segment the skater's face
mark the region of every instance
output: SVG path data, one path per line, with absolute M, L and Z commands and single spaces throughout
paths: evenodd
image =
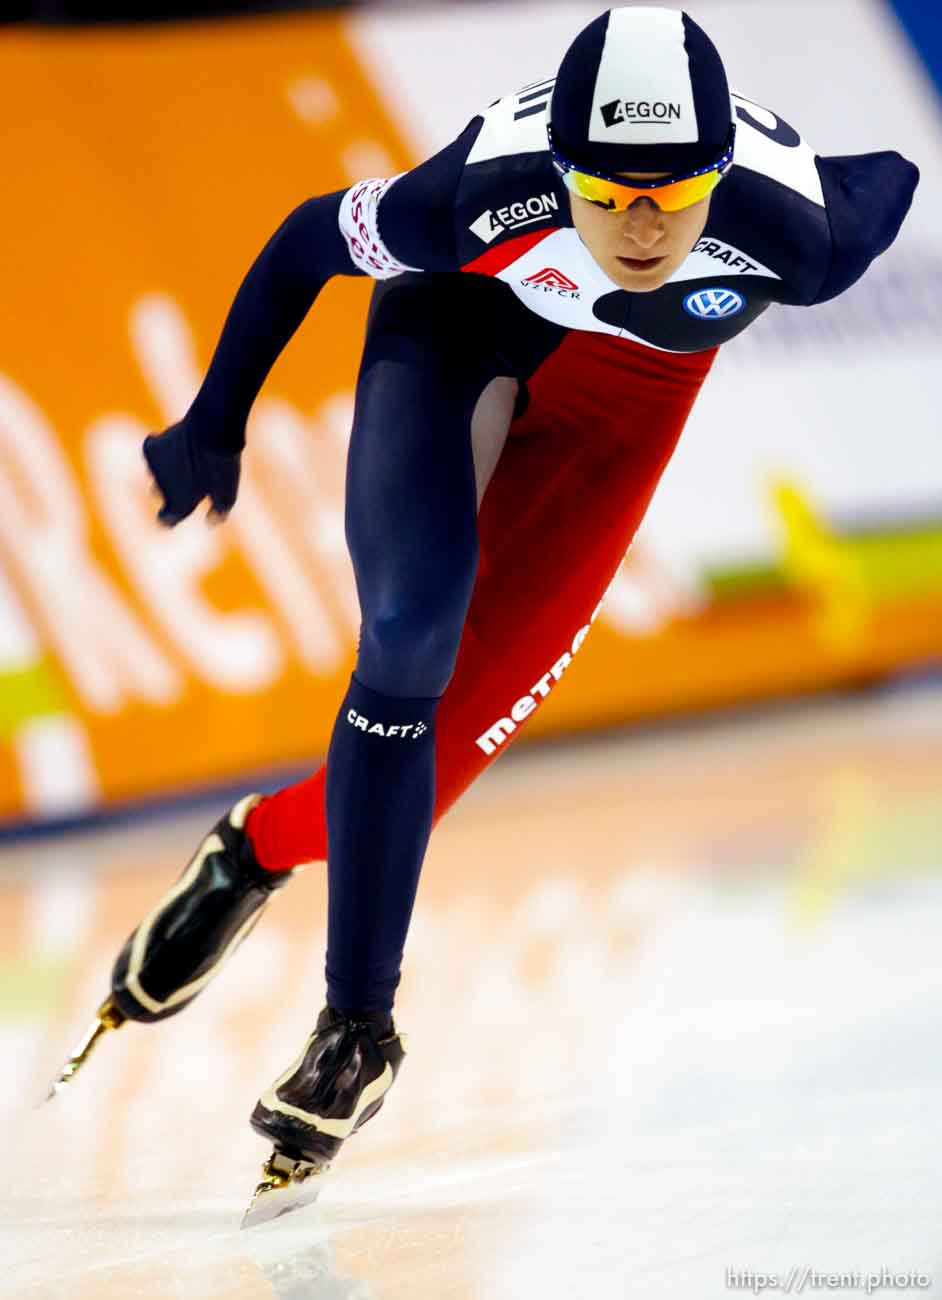
M 639 198 L 625 211 L 611 211 L 576 194 L 569 193 L 574 227 L 594 259 L 610 279 L 620 287 L 632 292 L 647 292 L 660 288 L 688 256 L 704 229 L 710 209 L 710 195 L 689 207 L 673 212 L 664 212 L 646 197 Z M 628 180 L 652 180 L 665 178 L 668 173 L 618 173 Z

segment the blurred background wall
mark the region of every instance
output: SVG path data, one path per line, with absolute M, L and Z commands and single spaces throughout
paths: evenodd
M 8 7 L 0 39 L 0 103 L 8 127 L 0 251 L 6 310 L 0 323 L 0 824 L 41 823 L 241 779 L 246 773 L 311 765 L 323 751 L 351 664 L 358 617 L 342 533 L 343 462 L 369 285 L 360 279 L 332 281 L 275 369 L 253 414 L 240 505 L 222 531 L 195 517 L 169 534 L 154 524 L 139 452 L 141 438 L 180 417 L 198 386 L 237 284 L 272 230 L 307 196 L 405 169 L 451 139 L 483 104 L 553 71 L 572 35 L 602 7 L 596 3 L 490 4 L 309 6 L 39 2 Z M 568 679 L 527 724 L 528 737 L 873 680 L 937 666 L 942 655 L 942 451 L 936 375 L 942 326 L 942 111 L 931 71 L 939 66 L 939 20 L 922 7 L 871 0 L 702 0 L 693 9 L 723 51 L 732 83 L 761 123 L 774 108 L 823 154 L 899 149 L 923 169 L 915 206 L 897 244 L 851 292 L 818 309 L 775 308 L 721 354 L 642 530 Z

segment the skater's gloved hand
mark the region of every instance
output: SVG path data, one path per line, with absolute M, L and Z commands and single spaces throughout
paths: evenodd
M 212 505 L 206 518 L 222 523 L 235 503 L 240 475 L 240 453 L 221 453 L 208 450 L 198 443 L 184 419 L 159 435 L 149 435 L 143 442 L 143 454 L 163 503 L 156 518 L 170 528 L 187 517 L 206 496 Z

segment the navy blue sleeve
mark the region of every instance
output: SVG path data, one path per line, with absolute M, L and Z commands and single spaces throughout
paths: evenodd
M 822 285 L 809 304 L 820 303 L 838 296 L 858 280 L 873 261 L 893 243 L 909 210 L 919 177 L 918 167 L 894 151 L 850 156 L 816 157 L 815 161 L 821 181 L 831 236 L 831 261 Z
M 379 210 L 379 227 L 383 241 L 398 260 L 411 267 L 425 271 L 448 272 L 460 270 L 455 222 L 457 190 L 466 161 L 483 123 L 483 117 L 474 118 L 453 142 L 396 181 L 383 198 Z
M 185 419 L 193 438 L 209 451 L 236 452 L 244 446 L 246 422 L 252 405 L 273 364 L 299 326 L 325 283 L 335 274 L 361 275 L 339 226 L 344 191 L 307 200 L 291 213 L 264 247 L 240 287 L 229 312 L 207 375 Z M 395 259 L 413 269 L 432 271 L 458 271 L 454 200 L 464 164 L 483 119 L 475 118 L 456 140 L 425 162 L 395 181 L 379 201 L 378 218 L 382 242 Z
M 308 200 L 295 209 L 275 232 L 253 264 L 234 299 L 204 381 L 185 418 L 194 438 L 205 448 L 219 452 L 239 451 L 245 444 L 245 426 L 251 406 L 275 360 L 303 320 L 324 284 L 335 274 L 358 275 L 339 227 L 338 215 L 344 190 Z

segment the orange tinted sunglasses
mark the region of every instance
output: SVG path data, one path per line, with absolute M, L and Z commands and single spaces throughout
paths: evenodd
M 631 181 L 609 174 L 589 171 L 578 166 L 559 152 L 554 141 L 552 128 L 548 127 L 550 150 L 554 164 L 567 188 L 578 196 L 617 212 L 626 211 L 638 198 L 648 198 L 663 211 L 670 212 L 682 210 L 702 200 L 716 187 L 732 166 L 735 136 L 735 124 L 731 124 L 729 137 L 722 156 L 709 166 L 680 176 L 645 182 Z

